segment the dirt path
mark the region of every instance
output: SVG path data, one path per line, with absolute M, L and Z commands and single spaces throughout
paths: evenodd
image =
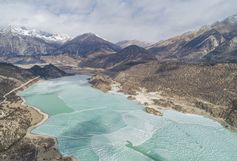
M 32 79 L 21 85 L 20 86 L 13 89 L 9 92 L 4 95 L 3 98 L 4 98 L 3 102 L 5 102 L 7 100 L 7 96 L 14 92 L 15 92 L 21 89 L 34 81 L 40 78 L 39 76 L 37 77 L 36 77 Z

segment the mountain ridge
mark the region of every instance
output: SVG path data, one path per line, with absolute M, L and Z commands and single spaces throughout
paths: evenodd
M 81 56 L 85 55 L 85 54 L 93 52 L 99 49 L 107 49 L 116 52 L 122 49 L 118 46 L 108 41 L 103 39 L 92 33 L 86 33 L 81 35 L 80 35 L 65 43 L 58 49 L 57 53 L 64 54 L 62 53 L 66 53 Z
M 159 61 L 170 61 L 195 62 L 217 63 L 220 62 L 237 62 L 237 55 L 235 58 L 233 54 L 231 58 L 224 58 L 225 56 L 228 57 L 228 52 L 233 53 L 237 47 L 237 28 L 236 30 L 237 22 L 237 15 L 232 16 L 228 17 L 221 21 L 216 22 L 211 25 L 201 27 L 200 29 L 182 34 L 178 36 L 173 37 L 167 40 L 161 41 L 150 46 L 148 49 L 152 54 L 156 55 Z
M 39 38 L 45 40 L 46 42 L 57 43 L 63 43 L 71 39 L 70 36 L 69 36 L 65 34 L 56 34 L 43 31 L 30 28 L 29 28 L 22 26 L 14 26 L 10 25 L 6 27 L 1 27 L 0 29 L 0 33 L 12 33 L 18 35 L 29 36 Z

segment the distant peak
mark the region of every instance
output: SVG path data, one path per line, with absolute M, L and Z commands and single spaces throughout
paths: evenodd
M 58 42 L 62 43 L 70 39 L 71 38 L 67 35 L 63 34 L 56 34 L 43 31 L 26 27 L 22 26 L 18 26 L 10 25 L 9 26 L 3 27 L 0 28 L 0 33 L 4 33 L 7 34 L 11 33 L 11 34 L 27 36 L 36 37 L 44 40 L 50 42 Z
M 93 33 L 84 33 L 84 34 L 77 36 L 74 40 L 82 42 L 85 41 L 100 41 L 104 40 Z

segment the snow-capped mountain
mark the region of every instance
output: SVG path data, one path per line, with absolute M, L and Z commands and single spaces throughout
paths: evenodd
M 63 43 L 71 39 L 70 38 L 68 35 L 64 34 L 55 34 L 42 31 L 19 26 L 9 26 L 7 27 L 1 27 L 0 29 L 0 33 L 3 34 L 7 34 L 11 33 L 11 34 L 27 36 L 39 38 L 45 40 L 46 42 L 55 43 Z

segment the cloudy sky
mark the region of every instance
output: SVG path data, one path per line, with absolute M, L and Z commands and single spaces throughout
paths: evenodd
M 69 34 L 71 36 L 76 36 L 76 35 L 88 32 L 92 32 L 106 39 L 114 42 L 126 39 L 135 39 L 144 40 L 150 42 L 154 42 L 191 30 L 195 29 L 203 25 L 211 23 L 237 13 L 237 0 L 0 0 L 0 26 L 11 25 L 16 25 L 30 27 L 52 32 Z

